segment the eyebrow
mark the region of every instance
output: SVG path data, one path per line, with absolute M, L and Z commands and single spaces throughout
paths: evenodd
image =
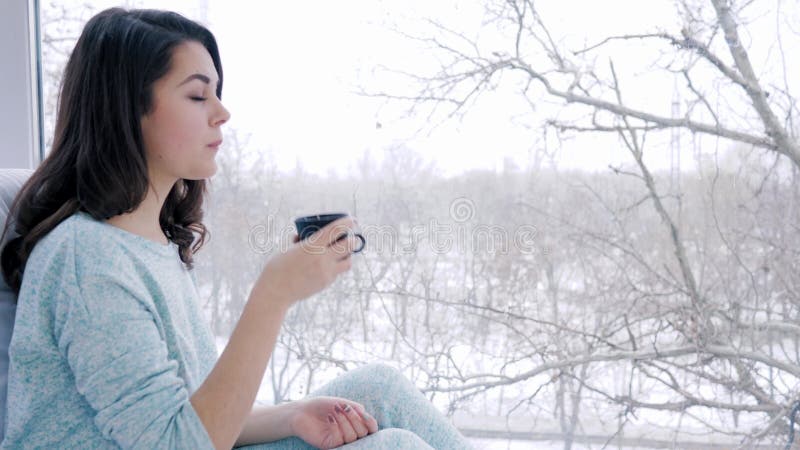
M 210 84 L 211 79 L 207 76 L 199 73 L 195 73 L 186 78 L 183 82 L 182 82 L 177 86 L 181 86 L 195 79 L 199 80 L 205 83 L 206 84 Z M 219 85 L 219 81 L 217 81 L 217 85 Z

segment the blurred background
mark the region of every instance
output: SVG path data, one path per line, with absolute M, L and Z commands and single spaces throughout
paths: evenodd
M 61 72 L 85 21 L 106 7 L 173 9 L 208 26 L 218 39 L 224 70 L 223 101 L 231 113 L 204 217 L 212 238 L 198 255 L 198 278 L 207 315 L 222 349 L 264 261 L 291 243 L 295 216 L 344 210 L 356 216 L 369 243 L 350 271 L 329 289 L 294 307 L 285 323 L 258 398 L 267 403 L 298 399 L 346 370 L 377 360 L 399 368 L 481 448 L 640 448 L 777 448 L 787 443 L 800 395 L 800 255 L 797 100 L 800 7 L 795 1 L 767 0 L 454 1 L 387 0 L 324 2 L 184 0 L 94 1 L 40 0 L 45 149 L 51 145 Z

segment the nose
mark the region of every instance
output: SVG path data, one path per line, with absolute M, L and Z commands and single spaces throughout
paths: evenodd
M 227 122 L 230 118 L 231 114 L 224 106 L 219 99 L 216 100 L 217 106 L 211 118 L 211 122 L 212 126 L 217 127 L 222 125 Z

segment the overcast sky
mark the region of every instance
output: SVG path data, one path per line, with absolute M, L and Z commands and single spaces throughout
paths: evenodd
M 519 97 L 498 92 L 484 98 L 461 120 L 450 121 L 429 132 L 421 120 L 397 120 L 407 106 L 363 97 L 353 92 L 360 87 L 370 90 L 393 89 L 375 74 L 375 67 L 382 64 L 407 70 L 422 66 L 424 58 L 408 40 L 390 31 L 389 26 L 399 26 L 408 34 L 423 33 L 423 28 L 417 28 L 426 17 L 438 18 L 477 31 L 484 16 L 480 3 L 437 1 L 390 1 L 358 0 L 339 2 L 306 2 L 277 1 L 252 3 L 208 0 L 208 22 L 218 37 L 226 69 L 225 101 L 233 112 L 232 127 L 253 132 L 251 145 L 273 149 L 280 167 L 289 169 L 299 159 L 308 170 L 320 172 L 342 167 L 368 149 L 378 158 L 384 147 L 404 144 L 437 163 L 444 173 L 453 174 L 472 168 L 501 169 L 504 158 L 511 158 L 520 166 L 527 165 L 533 151 L 541 142 L 541 132 L 519 125 L 527 119 L 511 117 L 514 110 L 528 110 Z M 606 167 L 608 161 L 595 149 L 571 162 L 582 167 Z M 581 19 L 574 24 L 580 28 L 589 26 L 589 19 Z M 597 17 L 605 13 L 599 9 L 585 17 Z
M 483 97 L 462 120 L 448 121 L 431 132 L 414 133 L 424 125 L 422 118 L 398 120 L 406 106 L 356 95 L 355 90 L 407 89 L 407 84 L 393 85 L 375 72 L 379 64 L 410 70 L 425 68 L 433 55 L 423 53 L 388 28 L 395 25 L 410 34 L 423 34 L 422 20 L 430 17 L 465 30 L 480 31 L 484 13 L 480 2 L 393 0 L 306 1 L 184 0 L 136 0 L 128 2 L 137 6 L 172 9 L 208 24 L 218 40 L 225 70 L 224 102 L 233 115 L 228 127 L 249 138 L 249 151 L 271 150 L 280 169 L 292 169 L 298 162 L 312 172 L 344 171 L 367 149 L 378 159 L 386 146 L 406 145 L 436 163 L 446 175 L 473 168 L 500 169 L 507 157 L 523 167 L 530 163 L 533 151 L 545 145 L 541 129 L 530 125 L 546 111 L 554 111 L 557 106 L 543 102 L 532 113 L 517 93 L 502 90 Z M 537 8 L 559 39 L 571 49 L 596 42 L 603 36 L 663 29 L 677 34 L 680 24 L 673 0 L 552 1 L 536 2 Z M 638 60 L 652 55 L 652 48 L 634 45 L 614 57 L 631 102 L 669 115 L 675 81 L 672 75 L 629 70 Z M 615 137 L 582 136 L 564 145 L 558 166 L 603 170 L 610 164 L 631 163 L 630 156 L 621 151 Z M 655 168 L 668 166 L 669 156 L 666 151 L 650 160 Z M 692 166 L 691 151 L 684 151 L 682 167 Z M 98 8 L 120 3 L 109 0 L 93 0 Z M 653 139 L 668 142 L 668 134 Z

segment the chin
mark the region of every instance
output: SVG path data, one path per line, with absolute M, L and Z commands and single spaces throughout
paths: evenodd
M 215 175 L 218 169 L 216 163 L 214 163 L 208 167 L 198 168 L 182 178 L 189 180 L 199 180 L 208 179 Z

